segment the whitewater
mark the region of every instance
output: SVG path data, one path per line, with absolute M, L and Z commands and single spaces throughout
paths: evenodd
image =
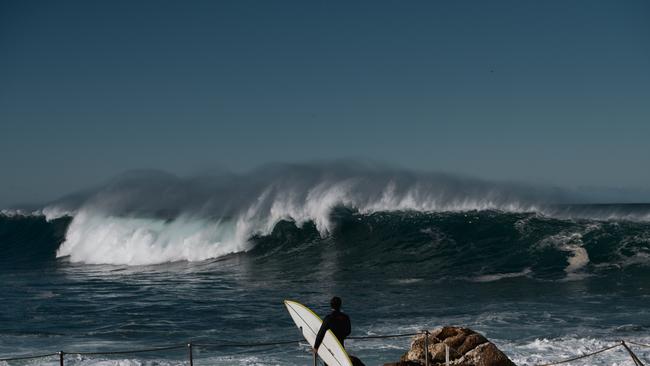
M 593 204 L 594 198 L 574 191 L 515 183 L 493 182 L 447 174 L 410 171 L 366 164 L 340 163 L 273 165 L 244 174 L 216 173 L 184 178 L 157 171 L 128 172 L 102 185 L 63 197 L 35 209 L 8 209 L 0 212 L 0 288 L 4 305 L 0 311 L 0 357 L 60 350 L 129 349 L 159 344 L 223 340 L 245 342 L 295 338 L 297 334 L 281 303 L 285 298 L 297 299 L 324 314 L 329 296 L 341 295 L 357 336 L 418 331 L 446 324 L 468 326 L 487 335 L 519 365 L 533 365 L 604 347 L 622 338 L 650 344 L 650 287 L 650 204 Z M 195 364 L 288 365 L 310 362 L 304 344 L 251 350 L 200 350 Z M 408 347 L 408 339 L 350 341 L 349 350 L 370 365 L 396 361 Z M 69 365 L 182 365 L 184 354 L 171 352 L 133 357 L 74 357 Z M 576 365 L 626 365 L 631 361 L 623 352 L 614 351 Z M 650 359 L 650 350 L 636 349 L 640 358 Z

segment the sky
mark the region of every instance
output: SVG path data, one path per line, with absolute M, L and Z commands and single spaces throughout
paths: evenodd
M 650 1 L 501 0 L 487 1 L 89 1 L 0 1 L 0 206 L 43 201 L 92 185 L 131 169 L 160 169 L 185 176 L 216 166 L 242 172 L 267 163 L 341 159 L 368 159 L 410 169 L 456 173 L 500 181 L 513 180 L 571 187 L 606 187 L 648 191 L 650 179 Z

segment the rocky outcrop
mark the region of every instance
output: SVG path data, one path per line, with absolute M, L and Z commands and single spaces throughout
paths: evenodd
M 431 331 L 428 336 L 428 342 L 429 366 L 440 366 L 445 365 L 446 352 L 444 346 L 449 346 L 449 353 L 450 365 L 459 366 L 516 366 L 511 360 L 492 343 L 483 336 L 468 328 L 446 326 Z M 425 365 L 425 334 L 414 336 L 410 348 L 401 358 L 400 362 L 385 364 L 385 366 L 420 366 Z

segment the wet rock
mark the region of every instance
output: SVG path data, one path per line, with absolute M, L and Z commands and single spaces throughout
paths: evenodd
M 428 345 L 426 352 L 429 352 L 429 366 L 440 366 L 445 365 L 446 355 L 446 346 L 449 347 L 449 353 L 450 365 L 459 366 L 516 366 L 511 360 L 492 343 L 483 336 L 468 328 L 446 326 L 430 331 L 427 341 Z M 385 366 L 425 366 L 425 334 L 414 336 L 410 348 L 401 358 L 399 362 L 385 364 Z

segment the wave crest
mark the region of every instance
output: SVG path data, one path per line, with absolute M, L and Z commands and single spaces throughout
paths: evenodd
M 438 173 L 420 173 L 356 163 L 331 163 L 327 164 L 281 165 L 270 166 L 245 174 L 220 174 L 181 178 L 166 173 L 149 171 L 131 172 L 113 180 L 98 189 L 81 193 L 62 199 L 43 209 L 48 216 L 75 215 L 65 240 L 58 252 L 58 256 L 69 256 L 72 261 L 91 263 L 124 264 L 149 264 L 180 260 L 201 260 L 250 249 L 249 238 L 270 234 L 277 223 L 284 220 L 295 222 L 299 227 L 307 222 L 313 222 L 321 236 L 327 236 L 335 227 L 331 212 L 338 207 L 345 207 L 363 214 L 402 211 L 433 212 L 452 212 L 476 210 L 496 210 L 510 212 L 539 212 L 569 216 L 571 211 L 550 208 L 549 203 L 559 203 L 572 200 L 571 196 L 558 190 L 511 183 L 496 183 Z M 584 265 L 575 251 L 575 270 Z
M 200 261 L 247 249 L 247 241 L 242 236 L 243 229 L 236 223 L 223 221 L 215 222 L 186 217 L 179 217 L 171 221 L 161 219 L 106 216 L 82 210 L 75 217 L 68 229 L 65 241 L 57 251 L 57 257 L 69 256 L 71 261 L 93 264 L 112 264 L 145 265 L 185 260 L 190 261 Z

